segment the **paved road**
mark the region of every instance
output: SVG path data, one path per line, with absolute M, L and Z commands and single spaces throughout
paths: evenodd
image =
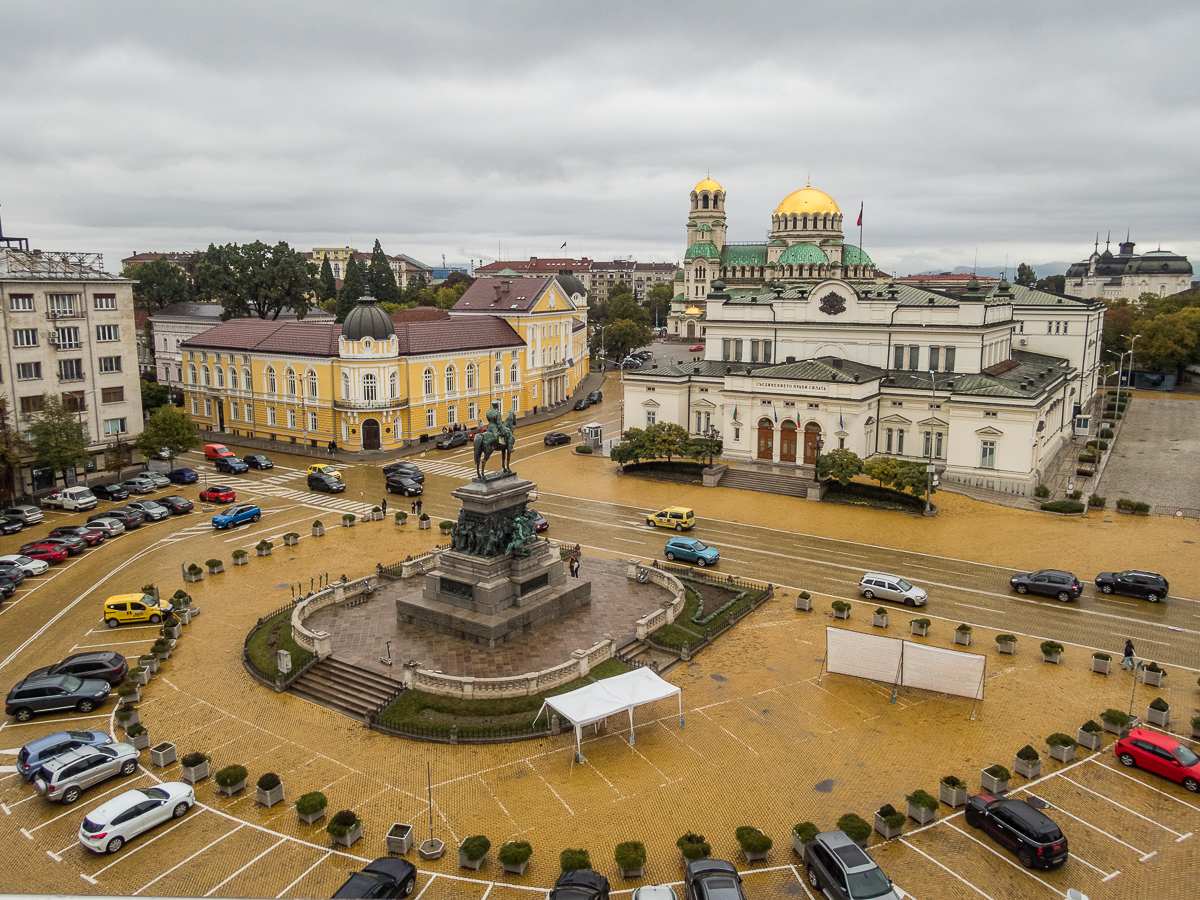
M 1200 510 L 1200 480 L 1195 476 L 1200 461 L 1200 395 L 1155 395 L 1139 391 L 1128 409 L 1119 438 L 1114 446 L 1099 487 L 1099 492 L 1108 497 L 1110 504 L 1122 498 L 1145 502 L 1155 506 Z

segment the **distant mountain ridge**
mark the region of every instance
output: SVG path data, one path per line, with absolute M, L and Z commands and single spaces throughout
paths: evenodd
M 1005 271 L 1004 267 L 981 267 L 975 268 L 964 266 L 959 266 L 949 270 L 951 274 L 969 274 L 974 272 L 979 275 L 999 279 L 1007 270 L 1007 276 L 1010 281 L 1015 278 L 1017 266 L 1013 265 Z M 1044 278 L 1054 275 L 1064 275 L 1072 263 L 1060 261 L 1032 265 L 1038 278 Z M 934 275 L 941 274 L 944 270 L 929 270 L 911 274 L 918 275 Z

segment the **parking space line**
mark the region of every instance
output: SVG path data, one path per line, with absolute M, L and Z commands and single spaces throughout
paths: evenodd
M 1063 897 L 1067 895 L 1063 892 L 1058 890 L 1025 868 L 999 852 L 994 848 L 984 843 L 977 838 L 950 822 L 945 822 L 947 826 L 966 837 L 1014 868 L 1033 878 L 1046 887 Z
M 294 886 L 309 874 L 314 869 L 332 855 L 333 851 L 329 850 L 291 883 L 278 894 L 276 896 L 275 900 L 281 898 Z
M 120 785 L 104 793 L 88 798 L 89 802 L 99 799 L 117 791 L 131 789 L 129 786 L 131 782 L 138 779 L 133 779 L 123 780 Z M 78 810 L 74 807 L 69 807 L 67 811 L 29 830 L 29 833 L 35 832 L 45 826 L 51 824 L 68 815 L 74 814 Z
M 1096 796 L 1106 800 L 1124 810 L 1148 822 L 1150 822 L 1178 837 L 1182 834 L 1164 825 L 1121 804 L 1068 778 L 1063 775 L 1062 780 L 1066 781 Z
M 798 868 L 793 864 L 791 864 L 786 867 L 791 871 L 794 876 L 801 885 L 806 895 L 811 900 L 815 900 L 805 880 L 800 874 Z
M 94 876 L 98 876 L 120 862 L 125 860 L 140 850 L 148 846 L 172 831 L 176 828 L 196 817 L 194 816 L 184 818 L 172 825 L 167 829 L 144 843 L 140 843 L 131 850 L 116 859 L 96 872 Z M 97 882 L 85 875 L 81 874 L 82 877 L 94 884 Z
M 239 869 L 219 884 L 202 896 L 206 897 L 210 896 L 227 883 L 277 847 L 287 841 L 289 838 L 283 837 L 269 848 L 261 853 L 241 868 Z
M 245 822 L 215 840 L 180 862 L 163 872 L 153 880 L 132 893 L 134 897 L 177 869 L 230 836 L 237 833 L 245 826 Z
M 1097 755 L 1089 758 L 1105 769 L 1116 773 L 1146 788 L 1178 802 L 1195 810 L 1200 812 L 1200 807 L 1195 806 L 1179 798 L 1158 789 L 1118 769 L 1112 767 L 1100 762 Z
M 902 837 L 899 841 L 921 855 L 976 892 L 989 900 L 995 900 L 991 896 L 947 867 L 912 844 L 906 839 Z
M 82 649 L 107 648 L 107 647 L 137 644 L 145 644 L 145 639 L 137 641 L 113 642 L 97 645 L 75 645 L 71 650 Z
M 1079 817 L 1074 815 L 1057 804 L 1054 805 L 1055 810 L 1081 823 L 1095 831 L 1106 836 L 1133 851 L 1141 855 L 1139 861 L 1144 862 L 1157 854 L 1157 850 L 1147 853 Z

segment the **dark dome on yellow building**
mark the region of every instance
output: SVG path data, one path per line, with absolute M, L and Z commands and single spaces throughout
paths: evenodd
M 379 307 L 376 298 L 365 296 L 358 299 L 356 307 L 347 316 L 342 325 L 342 335 L 346 340 L 357 341 L 367 337 L 377 340 L 387 340 L 395 334 L 394 326 L 389 316 Z

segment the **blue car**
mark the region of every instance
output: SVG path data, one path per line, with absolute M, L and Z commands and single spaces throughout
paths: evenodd
M 249 465 L 246 463 L 234 457 L 221 457 L 216 459 L 214 465 L 218 472 L 223 472 L 237 474 L 241 474 L 249 471 Z
M 714 548 L 695 538 L 677 537 L 669 540 L 666 545 L 664 551 L 667 560 L 674 560 L 679 559 L 686 562 L 692 562 L 700 567 L 715 564 L 720 560 L 719 552 Z
M 17 769 L 21 776 L 30 781 L 41 765 L 58 756 L 84 747 L 109 745 L 113 742 L 109 735 L 101 731 L 65 731 L 55 733 L 35 740 L 23 746 L 17 755 Z
M 239 504 L 229 508 L 225 512 L 212 516 L 212 526 L 219 530 L 250 522 L 257 522 L 261 516 L 261 510 L 255 504 Z
M 199 475 L 195 470 L 188 468 L 179 468 L 166 473 L 166 478 L 176 484 L 191 484 L 199 481 Z

